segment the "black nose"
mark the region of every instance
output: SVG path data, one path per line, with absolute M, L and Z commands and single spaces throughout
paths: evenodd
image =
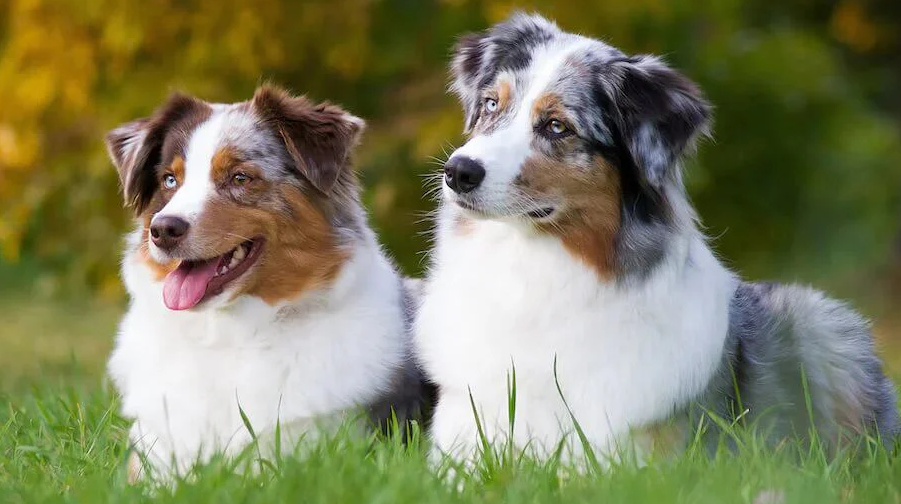
M 162 249 L 167 250 L 174 248 L 181 240 L 186 235 L 189 228 L 189 223 L 182 218 L 171 216 L 161 216 L 153 219 L 150 229 L 151 238 L 154 244 Z
M 448 186 L 457 193 L 468 193 L 478 187 L 485 177 L 486 172 L 481 163 L 473 159 L 463 156 L 456 156 L 447 161 L 444 167 L 445 181 Z

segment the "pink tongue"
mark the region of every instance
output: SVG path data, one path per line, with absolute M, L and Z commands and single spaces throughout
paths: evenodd
M 166 276 L 163 288 L 163 299 L 166 306 L 172 310 L 185 310 L 193 307 L 201 301 L 206 291 L 207 286 L 216 273 L 220 258 L 216 258 L 202 262 L 182 262 L 180 266 Z

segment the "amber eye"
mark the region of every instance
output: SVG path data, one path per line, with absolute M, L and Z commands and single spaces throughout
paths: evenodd
M 496 99 L 490 98 L 485 98 L 484 103 L 485 110 L 490 113 L 495 112 L 498 108 L 498 103 Z
M 561 136 L 567 133 L 569 130 L 565 124 L 558 120 L 554 119 L 548 122 L 546 128 L 550 133 L 556 136 Z
M 238 173 L 233 176 L 232 180 L 234 184 L 239 186 L 246 185 L 251 179 L 249 176 L 243 173 Z
M 172 173 L 168 173 L 163 176 L 163 186 L 167 189 L 174 189 L 177 185 L 177 179 Z

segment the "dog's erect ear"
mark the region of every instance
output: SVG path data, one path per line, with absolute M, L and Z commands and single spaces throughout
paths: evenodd
M 125 205 L 133 208 L 136 215 L 142 213 L 152 197 L 157 185 L 155 170 L 162 160 L 162 148 L 167 133 L 176 124 L 192 116 L 205 117 L 209 112 L 209 106 L 197 99 L 183 94 L 174 94 L 149 117 L 135 120 L 124 124 L 110 131 L 105 138 L 105 142 L 109 156 L 117 169 L 125 198 Z
M 490 84 L 500 70 L 517 70 L 525 67 L 529 64 L 534 47 L 550 40 L 561 32 L 554 23 L 538 15 L 531 15 L 519 12 L 484 32 L 465 35 L 459 39 L 453 50 L 451 65 L 452 82 L 450 88 L 460 99 L 465 115 L 464 132 L 469 132 L 475 125 L 478 120 L 481 109 L 481 96 L 482 88 Z
M 609 90 L 614 107 L 613 113 L 625 147 L 641 175 L 643 183 L 658 194 L 666 178 L 672 175 L 681 156 L 692 147 L 697 137 L 709 134 L 711 108 L 696 84 L 655 57 L 643 55 L 615 60 L 609 63 L 613 82 Z
M 327 103 L 314 104 L 305 97 L 294 97 L 286 91 L 269 85 L 258 88 L 253 98 L 252 105 L 259 118 L 279 135 L 298 172 L 323 194 L 328 195 L 339 178 L 341 171 L 347 169 L 347 160 L 365 128 L 365 122 L 337 106 Z

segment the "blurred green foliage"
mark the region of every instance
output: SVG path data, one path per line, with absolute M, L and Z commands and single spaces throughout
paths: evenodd
M 690 190 L 717 248 L 730 264 L 752 277 L 810 280 L 848 289 L 870 289 L 892 266 L 893 242 L 901 226 L 901 92 L 901 7 L 896 0 L 783 1 L 735 0 L 621 0 L 507 2 L 483 0 L 331 0 L 327 1 L 225 0 L 0 0 L 0 252 L 7 263 L 23 258 L 41 263 L 45 290 L 86 286 L 110 298 L 122 295 L 116 275 L 121 233 L 130 225 L 101 142 L 104 132 L 120 123 L 149 113 L 170 91 L 185 90 L 210 101 L 246 100 L 260 81 L 271 80 L 318 99 L 334 100 L 370 121 L 358 158 L 369 208 L 383 241 L 408 273 L 420 273 L 428 246 L 424 174 L 436 171 L 429 161 L 460 142 L 461 113 L 446 91 L 448 53 L 457 35 L 489 26 L 516 8 L 535 10 L 555 19 L 566 29 L 600 37 L 626 51 L 658 53 L 701 84 L 716 107 L 715 142 L 704 145 L 688 168 Z

